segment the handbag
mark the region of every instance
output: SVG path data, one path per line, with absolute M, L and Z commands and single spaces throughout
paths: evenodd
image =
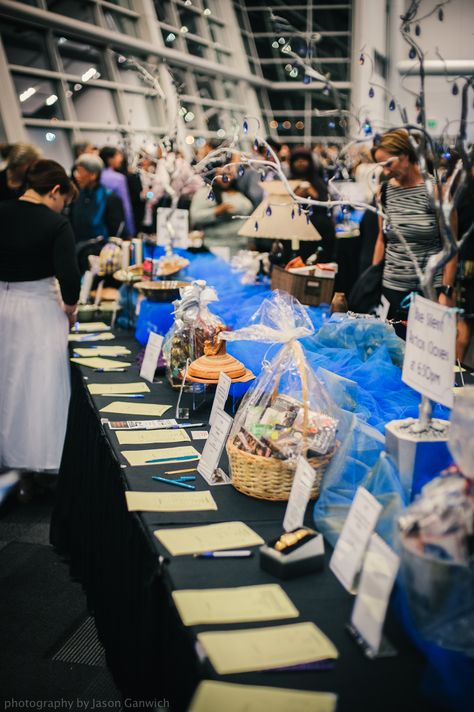
M 369 313 L 379 305 L 381 299 L 382 289 L 382 280 L 384 268 L 384 259 L 380 263 L 369 266 L 360 276 L 353 287 L 349 295 L 348 305 L 350 310 L 357 313 Z

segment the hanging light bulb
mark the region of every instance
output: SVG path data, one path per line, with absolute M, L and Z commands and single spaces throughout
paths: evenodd
M 409 51 L 409 58 L 413 60 L 414 59 L 415 59 L 417 55 L 416 50 L 414 47 L 411 47 Z
M 396 107 L 396 105 L 394 99 L 392 98 L 389 104 L 389 111 L 394 111 Z
M 272 214 L 272 210 L 270 206 L 271 205 L 268 205 L 265 211 L 265 213 L 269 218 Z
M 243 125 L 243 130 L 244 134 L 247 134 L 249 129 L 248 121 L 245 119 L 244 118 Z
M 458 86 L 455 82 L 452 87 L 452 95 L 456 96 L 457 94 L 458 96 L 459 90 Z
M 372 87 L 370 87 L 369 92 L 368 94 L 369 98 L 373 98 L 375 94 L 374 88 Z
M 441 7 L 438 11 L 438 19 L 441 23 L 444 19 L 444 12 L 442 8 Z
M 419 24 L 418 23 L 415 27 L 415 32 L 416 36 L 420 36 L 421 32 L 421 28 Z

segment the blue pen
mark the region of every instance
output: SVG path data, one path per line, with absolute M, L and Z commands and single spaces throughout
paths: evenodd
M 188 455 L 186 456 L 182 456 L 167 458 L 159 458 L 148 460 L 147 459 L 146 464 L 166 462 L 180 461 L 191 460 L 200 459 L 196 456 L 192 455 Z
M 125 372 L 126 369 L 124 368 L 96 368 L 95 367 L 94 372 Z
M 151 479 L 168 484 L 169 484 L 188 489 L 195 490 L 195 486 L 176 480 L 170 480 L 162 477 L 156 476 L 152 476 L 152 478 Z
M 180 477 L 175 481 L 184 482 L 191 481 L 195 481 L 197 477 L 193 476 L 182 476 L 184 477 Z
M 105 394 L 98 394 L 107 397 L 117 397 L 124 398 L 122 397 L 128 398 L 139 399 L 144 398 L 144 394 L 130 394 L 112 393 L 109 393 Z

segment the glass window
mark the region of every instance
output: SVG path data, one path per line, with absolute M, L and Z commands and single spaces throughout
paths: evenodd
M 96 88 L 85 84 L 78 83 L 69 85 L 70 96 L 74 106 L 78 120 L 82 122 L 99 122 L 104 124 L 109 123 L 117 124 L 117 117 L 112 92 L 108 90 Z
M 58 96 L 58 91 L 57 84 L 51 80 L 33 76 L 13 73 L 12 77 L 18 94 L 22 115 L 29 118 L 42 119 L 63 118 L 60 102 Z
M 346 58 L 350 57 L 350 36 L 337 36 L 335 37 L 322 37 L 320 41 L 315 45 L 315 57 L 322 57 L 333 58 L 342 57 Z
M 204 75 L 196 75 L 195 79 L 200 97 L 204 99 L 216 99 L 216 95 L 214 90 L 213 83 L 210 78 Z
M 47 6 L 48 10 L 74 18 L 81 21 L 93 24 L 95 23 L 93 8 L 89 2 L 74 0 L 47 0 Z
M 30 127 L 26 127 L 27 140 L 42 150 L 45 158 L 55 160 L 63 166 L 67 173 L 69 173 L 72 165 L 73 159 L 69 141 L 68 133 L 65 129 Z
M 187 48 L 189 53 L 195 56 L 201 57 L 205 57 L 205 53 L 206 49 L 205 46 L 197 42 L 187 39 Z
M 219 24 L 212 22 L 208 23 L 212 40 L 217 43 L 224 44 L 225 42 L 224 30 Z
M 156 14 L 159 21 L 164 23 L 173 24 L 172 12 L 172 8 L 170 7 L 170 3 L 163 0 L 154 0 L 154 5 Z
M 139 94 L 124 92 L 123 97 L 123 104 L 125 112 L 126 124 L 135 129 L 146 129 L 159 125 L 158 114 L 156 107 L 156 99 Z
M 188 32 L 196 35 L 200 35 L 198 27 L 198 16 L 193 12 L 180 7 L 179 10 L 179 15 L 181 23 L 181 27 L 186 27 Z
M 44 34 L 25 25 L 15 25 L 8 23 L 2 21 L 1 33 L 7 59 L 10 64 L 15 64 L 23 66 L 33 66 L 37 68 L 52 69 L 48 54 Z
M 104 15 L 107 26 L 112 31 L 129 35 L 135 37 L 137 36 L 136 24 L 134 19 L 120 13 L 108 10 L 104 10 Z
M 63 62 L 64 72 L 74 75 L 76 75 L 83 83 L 99 76 L 106 79 L 101 51 L 97 48 L 88 44 L 79 43 L 62 36 L 57 39 L 59 52 Z
M 186 72 L 182 69 L 175 66 L 169 66 L 169 71 L 171 75 L 173 83 L 174 83 L 177 89 L 178 93 L 188 93 L 187 81 L 186 76 Z
M 130 0 L 107 0 L 107 2 L 112 3 L 120 7 L 122 7 L 128 9 L 133 9 L 130 5 Z

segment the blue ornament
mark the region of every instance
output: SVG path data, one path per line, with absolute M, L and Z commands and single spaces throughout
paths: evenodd
M 390 103 L 389 104 L 389 111 L 394 111 L 396 107 L 396 105 L 394 99 L 391 99 Z
M 372 134 L 372 127 L 369 121 L 367 120 L 366 120 L 363 126 L 363 130 L 365 135 L 368 136 Z
M 254 230 L 257 232 L 259 228 L 259 225 L 257 221 L 256 221 L 254 225 Z
M 151 200 L 154 196 L 153 190 L 152 192 L 151 190 L 146 193 L 146 198 L 149 200 Z
M 359 63 L 360 65 L 364 65 L 365 61 L 365 57 L 363 53 L 361 53 L 359 57 Z
M 295 217 L 295 213 L 294 208 L 292 208 L 291 215 L 291 216 L 292 221 Z
M 266 209 L 265 213 L 269 218 L 272 214 L 272 210 L 269 204 Z
M 369 92 L 368 94 L 369 98 L 373 98 L 375 94 L 374 89 L 373 87 L 370 87 Z
M 311 83 L 311 78 L 310 76 L 305 74 L 303 78 L 303 82 L 306 86 L 307 85 Z
M 459 89 L 456 83 L 454 83 L 452 87 L 452 95 L 457 96 L 459 92 Z
M 211 201 L 215 201 L 215 195 L 211 188 L 207 196 L 207 199 Z
M 451 158 L 451 155 L 449 151 L 446 151 L 442 153 L 442 158 L 448 160 Z
M 409 51 L 409 58 L 413 60 L 414 59 L 415 59 L 417 55 L 416 50 L 414 47 L 411 47 Z
M 438 18 L 441 23 L 444 19 L 444 12 L 442 8 L 441 7 L 438 11 Z
M 419 24 L 418 23 L 415 27 L 415 32 L 416 36 L 420 36 L 421 32 L 421 28 Z
M 244 167 L 240 165 L 237 172 L 239 177 L 242 177 L 244 175 L 245 171 Z
M 328 126 L 330 129 L 334 129 L 336 126 L 335 122 L 334 121 L 330 121 L 328 122 Z
M 259 143 L 257 138 L 256 140 L 255 138 L 253 146 L 255 151 L 258 151 L 259 147 Z
M 245 119 L 243 122 L 243 130 L 244 134 L 247 134 L 249 129 L 248 121 Z
M 301 204 L 298 204 L 298 215 L 300 216 L 302 213 L 302 209 Z
M 312 216 L 314 212 L 314 208 L 312 207 L 310 207 L 308 211 L 308 216 Z

